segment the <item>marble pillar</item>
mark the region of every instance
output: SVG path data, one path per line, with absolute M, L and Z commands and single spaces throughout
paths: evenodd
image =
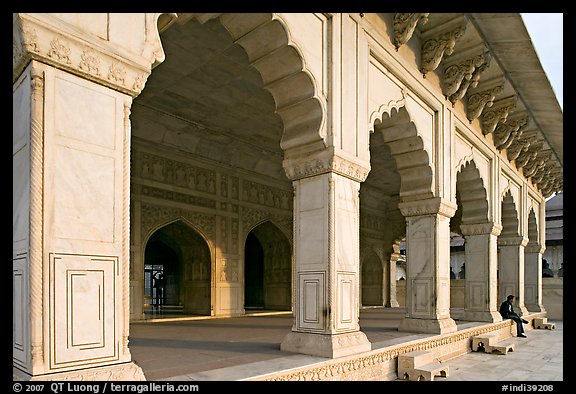
M 457 331 L 456 323 L 450 316 L 450 234 L 449 223 L 456 210 L 456 205 L 440 198 L 431 198 L 424 200 L 420 200 L 400 203 L 399 207 L 407 221 L 406 254 L 407 277 L 406 302 L 407 315 L 401 322 L 398 329 L 402 331 L 443 334 Z
M 498 310 L 499 306 L 497 290 L 497 238 L 501 231 L 502 227 L 489 221 L 488 223 L 462 224 L 460 228 L 462 233 L 465 237 L 466 277 L 465 308 L 461 320 L 493 322 L 497 322 L 503 320 Z
M 359 181 L 335 172 L 328 172 L 300 179 L 293 180 L 295 192 L 294 213 L 295 304 L 293 328 L 281 344 L 281 350 L 331 358 L 339 357 L 371 350 L 371 344 L 359 326 L 360 295 L 359 278 Z
M 518 314 L 523 315 L 528 313 L 525 304 L 525 292 L 524 287 L 525 283 L 524 274 L 525 269 L 524 258 L 524 251 L 529 239 L 521 236 L 514 237 L 499 237 L 498 241 L 499 255 L 498 253 L 499 267 L 499 278 L 498 293 L 500 302 L 505 301 L 508 295 L 515 295 L 515 309 Z
M 546 312 L 542 300 L 542 255 L 545 249 L 539 245 L 529 243 L 526 247 L 524 252 L 524 262 L 525 268 L 524 285 L 525 297 L 524 302 L 527 309 L 531 312 Z

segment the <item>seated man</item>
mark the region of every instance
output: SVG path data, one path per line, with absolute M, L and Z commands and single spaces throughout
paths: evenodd
M 504 319 L 512 319 L 516 323 L 517 329 L 517 337 L 527 338 L 524 334 L 524 329 L 522 323 L 526 324 L 529 322 L 523 319 L 514 311 L 513 307 L 513 303 L 515 296 L 513 295 L 508 295 L 507 300 L 502 303 L 499 310 L 500 313 Z

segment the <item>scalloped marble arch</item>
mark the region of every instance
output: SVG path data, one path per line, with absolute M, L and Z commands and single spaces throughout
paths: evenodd
M 325 140 L 326 110 L 325 104 L 316 80 L 307 66 L 303 52 L 292 37 L 287 23 L 279 15 L 272 13 L 249 13 L 227 14 L 213 13 L 215 14 L 190 14 L 201 24 L 213 19 L 217 18 L 230 35 L 232 41 L 242 47 L 248 56 L 250 64 L 258 70 L 263 80 L 263 87 L 270 92 L 276 103 L 276 113 L 283 119 L 284 128 L 280 145 L 284 151 L 307 145 L 323 148 L 327 145 Z M 161 22 L 161 13 L 155 19 Z
M 503 229 L 500 236 L 520 236 L 519 218 L 517 204 L 512 193 L 510 189 L 510 180 L 507 185 L 501 193 L 500 197 L 501 209 L 501 222 Z
M 459 164 L 456 177 L 456 186 L 460 194 L 460 202 L 462 205 L 462 224 L 475 223 L 484 223 L 490 221 L 489 203 L 485 185 L 485 181 L 480 173 L 472 156 L 472 154 L 468 159 L 464 158 Z M 465 187 L 458 187 L 463 185 L 465 181 Z
M 529 240 L 529 244 L 536 244 L 541 246 L 540 237 L 540 230 L 538 216 L 535 211 L 534 206 L 530 206 L 528 210 L 528 214 L 527 219 L 528 228 L 527 232 Z
M 433 185 L 434 177 L 429 155 L 425 149 L 423 139 L 419 134 L 415 123 L 412 119 L 407 103 L 405 91 L 402 90 L 402 99 L 394 100 L 380 106 L 378 110 L 370 114 L 369 133 L 381 131 L 385 142 L 389 146 L 391 155 L 395 160 L 400 177 L 400 197 L 405 201 L 429 198 L 434 196 Z

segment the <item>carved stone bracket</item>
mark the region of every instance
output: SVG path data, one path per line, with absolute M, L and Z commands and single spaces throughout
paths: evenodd
M 457 52 L 445 59 L 443 63 L 444 64 L 442 76 L 442 86 L 445 97 L 449 97 L 457 92 L 463 82 L 472 79 L 474 71 L 484 63 L 484 54 L 487 50 L 482 46 L 480 47 L 476 46 L 473 48 Z
M 509 113 L 515 109 L 516 101 L 516 97 L 512 96 L 501 100 L 499 100 L 492 105 L 488 111 L 484 110 L 481 117 L 481 126 L 483 134 L 486 135 L 493 132 L 499 122 L 505 122 L 507 118 Z
M 457 209 L 457 205 L 448 200 L 443 199 L 439 197 L 429 198 L 429 199 L 404 202 L 398 203 L 401 213 L 406 217 L 412 216 L 433 215 L 438 214 L 449 218 L 454 215 Z
M 496 223 L 492 222 L 486 222 L 484 223 L 462 224 L 461 223 L 460 228 L 462 235 L 467 236 L 490 234 L 498 236 L 502 230 L 502 226 Z
M 543 254 L 545 251 L 546 247 L 534 242 L 535 243 L 529 242 L 525 248 L 525 253 L 536 253 Z
M 496 127 L 493 134 L 493 138 L 494 144 L 498 150 L 507 149 L 516 137 L 522 134 L 522 128 L 528 124 L 529 117 L 525 116 L 518 118 L 514 119 L 509 119 L 505 122 L 500 122 Z
M 431 29 L 422 33 L 421 63 L 420 70 L 425 78 L 426 73 L 433 71 L 437 68 L 445 55 L 447 56 L 452 54 L 457 41 L 464 35 L 466 28 L 466 19 L 462 17 L 441 25 L 436 28 Z
M 535 159 L 537 155 L 539 150 L 543 147 L 543 140 L 538 140 L 536 141 L 532 141 L 526 150 L 521 152 L 518 156 L 515 162 L 517 169 L 523 168 L 529 161 Z
M 496 86 L 490 87 L 481 91 L 476 92 L 469 94 L 467 101 L 466 111 L 468 120 L 471 122 L 480 116 L 485 108 L 486 107 L 492 107 L 496 96 L 500 95 L 503 91 L 503 83 Z
M 396 13 L 394 16 L 394 21 L 393 25 L 394 29 L 394 35 L 393 42 L 397 50 L 401 46 L 405 44 L 410 40 L 417 25 L 419 23 L 422 25 L 426 24 L 428 20 L 429 13 Z
M 36 60 L 70 72 L 135 97 L 140 93 L 151 71 L 151 60 L 143 56 L 128 55 L 123 57 L 118 56 L 118 49 L 108 42 L 86 34 L 80 33 L 71 26 L 60 20 L 48 14 L 18 14 L 14 21 L 13 28 L 13 80 L 15 81 L 30 60 Z
M 317 151 L 311 154 L 299 156 L 286 157 L 283 163 L 284 168 L 288 178 L 292 180 L 295 180 L 331 172 L 333 172 L 359 182 L 364 182 L 370 170 L 369 163 L 361 161 L 354 157 L 349 157 L 343 152 L 334 152 L 334 148 L 329 148 L 321 151 Z
M 457 91 L 449 96 L 448 98 L 454 106 L 457 100 L 462 99 L 466 94 L 469 88 L 473 88 L 477 86 L 479 82 L 481 74 L 490 66 L 492 56 L 489 51 L 485 51 L 482 56 L 482 61 L 479 66 L 475 67 L 474 71 L 472 73 L 471 78 L 464 80 L 460 85 Z

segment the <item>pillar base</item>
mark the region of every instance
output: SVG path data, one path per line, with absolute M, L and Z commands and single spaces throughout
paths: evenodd
M 459 320 L 470 321 L 487 322 L 494 323 L 502 321 L 502 317 L 499 312 L 495 311 L 473 311 L 465 310 Z
M 293 331 L 288 334 L 282 342 L 280 347 L 281 351 L 300 353 L 310 355 L 331 358 L 336 358 L 369 351 L 372 349 L 371 344 L 364 333 L 360 331 L 340 334 L 323 334 L 296 332 Z
M 25 372 L 13 367 L 13 380 L 16 381 L 80 381 L 145 381 L 146 379 L 141 368 L 131 361 L 127 363 L 118 364 L 107 366 L 89 368 L 78 370 L 38 375 L 33 376 Z
M 397 331 L 424 333 L 445 334 L 455 332 L 457 331 L 457 326 L 455 322 L 452 318 L 415 318 L 405 317 L 400 323 Z

